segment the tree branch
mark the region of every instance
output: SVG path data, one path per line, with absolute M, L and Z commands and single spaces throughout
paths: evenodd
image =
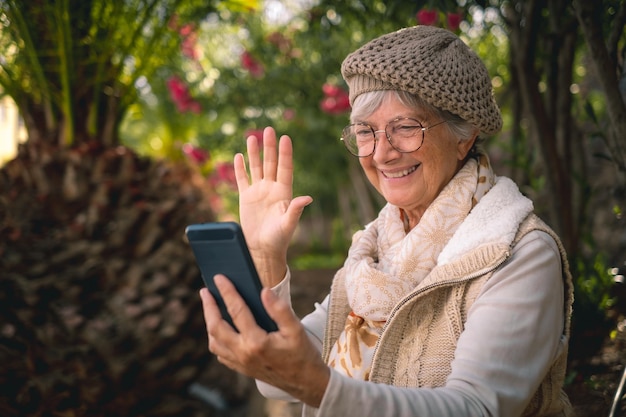
M 618 52 L 618 43 L 623 34 L 624 27 L 626 23 L 626 2 L 621 2 L 620 8 L 617 13 L 613 20 L 613 24 L 610 32 L 608 37 L 607 44 L 608 53 L 612 61 L 619 65 L 619 62 L 617 58 Z
M 602 25 L 602 20 L 597 7 L 586 0 L 574 0 L 573 4 L 584 35 L 598 80 L 606 97 L 608 114 L 610 123 L 608 131 L 607 144 L 613 160 L 620 171 L 626 172 L 626 146 L 624 142 L 626 138 L 626 108 L 618 87 L 618 81 L 616 67 L 616 62 L 611 59 L 601 31 Z

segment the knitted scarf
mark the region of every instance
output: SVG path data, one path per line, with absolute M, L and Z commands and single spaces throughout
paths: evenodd
M 424 213 L 418 224 L 407 233 L 405 229 L 405 214 L 397 207 L 388 203 L 380 212 L 378 217 L 363 230 L 355 234 L 344 266 L 348 299 L 352 311 L 347 318 L 344 330 L 332 348 L 329 359 L 329 366 L 350 377 L 367 380 L 376 342 L 388 317 L 395 305 L 425 278 L 437 263 L 437 257 L 471 210 L 496 182 L 487 155 L 481 153 L 477 159 L 470 158 L 467 162 L 444 188 Z

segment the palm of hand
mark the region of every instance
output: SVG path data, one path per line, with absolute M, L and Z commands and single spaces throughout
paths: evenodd
M 254 251 L 264 249 L 268 251 L 279 253 L 283 250 L 286 250 L 293 231 L 284 225 L 284 218 L 292 198 L 292 192 L 290 187 L 274 181 L 264 179 L 253 184 L 240 194 L 239 204 L 241 224 L 246 234 L 246 240 L 250 250 Z
M 293 181 L 293 153 L 291 139 L 287 136 L 282 136 L 278 144 L 273 128 L 265 128 L 263 138 L 263 154 L 262 156 L 256 138 L 248 138 L 247 149 L 249 164 L 249 174 L 247 171 L 243 155 L 239 154 L 235 157 L 235 174 L 239 191 L 240 222 L 250 250 L 259 257 L 286 260 L 286 252 L 304 207 L 312 201 L 310 197 L 304 196 L 293 199 L 292 185 Z

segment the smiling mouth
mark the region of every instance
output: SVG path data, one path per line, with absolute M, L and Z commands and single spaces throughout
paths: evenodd
M 417 170 L 417 169 L 419 165 L 415 165 L 415 166 L 409 168 L 401 171 L 391 172 L 383 172 L 383 175 L 387 178 L 400 178 L 409 175 Z

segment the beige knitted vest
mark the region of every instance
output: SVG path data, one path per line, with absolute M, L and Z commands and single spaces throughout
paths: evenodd
M 483 286 L 497 268 L 509 255 L 510 247 L 503 245 L 486 245 L 476 249 L 462 261 L 435 267 L 431 273 L 419 286 L 410 298 L 396 306 L 379 341 L 379 346 L 374 356 L 370 377 L 370 381 L 402 387 L 443 387 L 450 372 L 456 344 L 464 327 L 468 312 Z M 571 405 L 562 388 L 567 362 L 567 348 L 561 355 L 557 358 L 524 412 L 522 416 L 545 417 L 571 416 Z M 343 329 L 350 308 L 347 301 L 343 276 L 338 273 L 332 284 L 328 321 L 324 340 L 323 357 L 327 361 L 330 349 Z M 531 214 L 520 226 L 513 245 L 531 231 L 536 230 L 544 231 L 554 238 L 561 252 L 565 299 L 564 309 L 566 318 L 564 336 L 569 338 L 573 298 L 573 285 L 565 250 L 557 235 L 536 216 Z M 303 416 L 314 415 L 313 410 L 305 406 Z M 469 279 L 468 272 L 488 271 Z

